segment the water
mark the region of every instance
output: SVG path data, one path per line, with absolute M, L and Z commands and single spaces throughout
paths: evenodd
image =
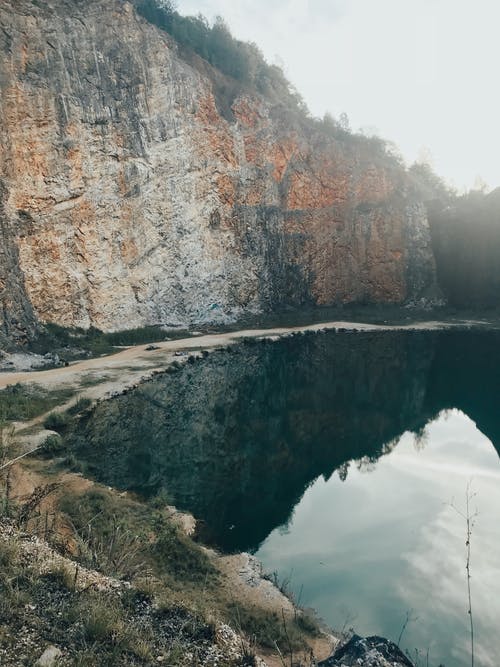
M 91 416 L 83 419 L 71 438 L 78 457 L 86 462 L 87 472 L 106 484 L 152 496 L 166 488 L 176 502 L 203 520 L 202 538 L 227 551 L 254 550 L 267 568 L 286 580 L 304 605 L 314 607 L 333 627 L 354 626 L 361 634 L 380 634 L 397 641 L 408 613 L 409 619 L 400 643 L 424 664 L 429 649 L 429 665 L 463 666 L 470 664 L 465 566 L 465 492 L 470 483 L 473 512 L 477 511 L 472 539 L 472 594 L 478 667 L 496 667 L 500 653 L 500 639 L 496 629 L 500 615 L 499 549 L 500 545 L 500 334 L 487 331 L 336 333 L 298 337 L 268 344 L 254 343 L 219 352 L 176 373 L 159 378 L 122 397 L 98 406 Z

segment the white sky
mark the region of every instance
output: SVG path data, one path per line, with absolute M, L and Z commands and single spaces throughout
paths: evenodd
M 222 14 L 236 38 L 256 42 L 269 61 L 282 65 L 287 76 L 302 95 L 314 115 L 322 116 L 326 110 L 337 116 L 344 111 L 348 114 L 353 129 L 367 128 L 396 143 L 409 164 L 419 157 L 422 147 L 430 150 L 436 172 L 460 189 L 472 187 L 478 175 L 491 187 L 500 186 L 500 1 L 495 0 L 177 0 L 177 9 L 184 14 L 202 13 L 210 19 Z

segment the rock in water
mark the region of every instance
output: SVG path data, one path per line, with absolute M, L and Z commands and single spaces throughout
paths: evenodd
M 319 663 L 317 667 L 415 667 L 410 661 L 394 643 L 386 639 L 376 636 L 365 638 L 355 635 L 348 642 L 336 650 L 334 654 L 326 660 Z

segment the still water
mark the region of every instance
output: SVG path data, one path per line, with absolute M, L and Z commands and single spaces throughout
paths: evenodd
M 81 421 L 71 439 L 77 456 L 86 463 L 87 472 L 104 483 L 151 496 L 166 488 L 176 503 L 202 519 L 202 538 L 226 551 L 245 550 L 254 551 L 268 569 L 287 581 L 302 605 L 314 607 L 333 628 L 354 627 L 360 634 L 380 634 L 397 641 L 408 617 L 400 644 L 414 656 L 419 651 L 421 664 L 440 665 L 461 667 L 469 664 L 464 498 L 469 485 L 474 523 L 471 545 L 472 598 L 478 667 L 498 667 L 500 652 L 500 570 L 500 334 L 486 331 L 423 332 L 329 333 L 296 337 L 272 343 L 249 343 L 221 351 L 144 385 L 126 395 L 100 405 Z

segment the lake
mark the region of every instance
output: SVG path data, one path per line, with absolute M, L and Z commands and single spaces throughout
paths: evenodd
M 106 484 L 150 497 L 166 490 L 174 502 L 200 519 L 200 538 L 226 552 L 250 550 L 291 589 L 302 605 L 314 608 L 335 629 L 354 627 L 359 634 L 380 634 L 398 642 L 422 665 L 443 666 L 469 665 L 469 618 L 467 613 L 465 497 L 469 487 L 474 524 L 471 542 L 472 602 L 478 667 L 497 667 L 499 651 L 500 584 L 498 563 L 500 540 L 500 331 L 454 330 L 441 331 L 333 332 L 295 336 L 277 341 L 249 341 L 197 360 L 98 406 L 81 420 L 69 439 L 87 474 Z

